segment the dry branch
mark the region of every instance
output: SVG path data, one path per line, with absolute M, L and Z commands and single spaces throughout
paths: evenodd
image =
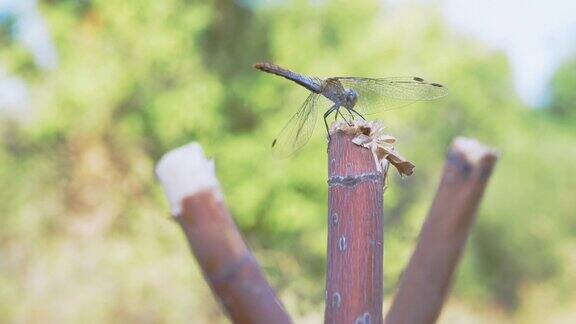
M 386 324 L 412 323 L 434 323 L 439 315 L 451 283 L 451 279 L 464 247 L 478 207 L 486 185 L 497 159 L 497 154 L 492 150 L 471 139 L 457 138 L 452 144 L 447 156 L 442 178 L 428 216 L 422 228 L 417 246 L 401 280 L 396 296 L 386 318 Z
M 291 323 L 290 319 L 268 283 L 234 223 L 222 198 L 212 161 L 206 160 L 199 144 L 192 144 L 167 153 L 158 164 L 157 173 L 171 204 L 173 214 L 185 233 L 191 248 L 213 292 L 234 323 Z
M 393 138 L 382 133 L 381 123 L 356 121 L 352 127 L 342 123 L 337 123 L 332 127 L 329 145 L 329 181 L 328 246 L 325 323 L 382 323 L 383 273 L 383 205 L 384 182 L 389 162 L 396 166 L 400 172 L 411 173 L 414 166 L 396 154 L 390 144 L 394 142 Z

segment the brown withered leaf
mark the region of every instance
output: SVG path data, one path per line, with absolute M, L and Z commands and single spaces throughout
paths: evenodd
M 395 150 L 393 144 L 397 141 L 394 137 L 383 132 L 385 128 L 382 121 L 367 121 L 359 119 L 353 121 L 351 126 L 344 122 L 340 122 L 332 124 L 331 132 L 337 130 L 341 130 L 348 134 L 357 135 L 352 139 L 353 143 L 367 148 L 371 150 L 378 170 L 382 172 L 387 169 L 385 165 L 388 162 L 394 166 L 401 176 L 412 176 L 415 165 L 403 157 Z

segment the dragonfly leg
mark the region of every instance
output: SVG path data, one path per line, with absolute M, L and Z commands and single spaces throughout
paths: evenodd
M 347 120 L 345 116 L 342 113 L 339 108 L 336 111 L 336 117 L 339 113 L 340 115 L 349 126 L 353 126 L 352 125 L 349 120 Z
M 353 111 L 355 113 L 364 120 L 366 120 L 363 116 L 354 109 L 352 108 L 347 108 L 347 110 L 352 114 Z
M 350 110 L 346 109 L 346 110 L 348 113 L 350 117 L 351 120 L 352 118 L 353 120 L 354 116 Z
M 330 139 L 330 134 L 328 124 L 326 119 L 332 112 L 338 108 L 338 106 L 336 105 L 334 105 L 324 113 L 323 118 L 324 116 L 324 121 L 327 133 Z

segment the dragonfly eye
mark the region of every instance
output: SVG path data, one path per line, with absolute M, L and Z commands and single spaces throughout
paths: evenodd
M 347 102 L 351 104 L 355 104 L 357 99 L 357 95 L 355 91 L 351 89 L 348 89 L 346 92 L 346 98 Z

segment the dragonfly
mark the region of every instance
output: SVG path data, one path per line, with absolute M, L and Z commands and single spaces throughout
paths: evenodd
M 437 99 L 447 95 L 448 89 L 441 84 L 427 81 L 422 78 L 413 76 L 405 77 L 370 78 L 356 77 L 337 77 L 321 78 L 308 76 L 293 72 L 271 63 L 255 63 L 254 68 L 269 73 L 277 75 L 292 81 L 302 86 L 311 92 L 295 114 L 286 124 L 272 143 L 272 148 L 276 155 L 283 157 L 289 156 L 301 149 L 309 140 L 315 127 L 318 111 L 320 106 L 324 107 L 324 123 L 329 137 L 330 135 L 327 119 L 333 112 L 336 120 L 339 116 L 349 124 L 351 123 L 343 114 L 347 114 L 349 118 L 359 117 L 365 119 L 364 115 L 369 115 L 381 112 L 400 108 L 418 101 L 425 101 Z

